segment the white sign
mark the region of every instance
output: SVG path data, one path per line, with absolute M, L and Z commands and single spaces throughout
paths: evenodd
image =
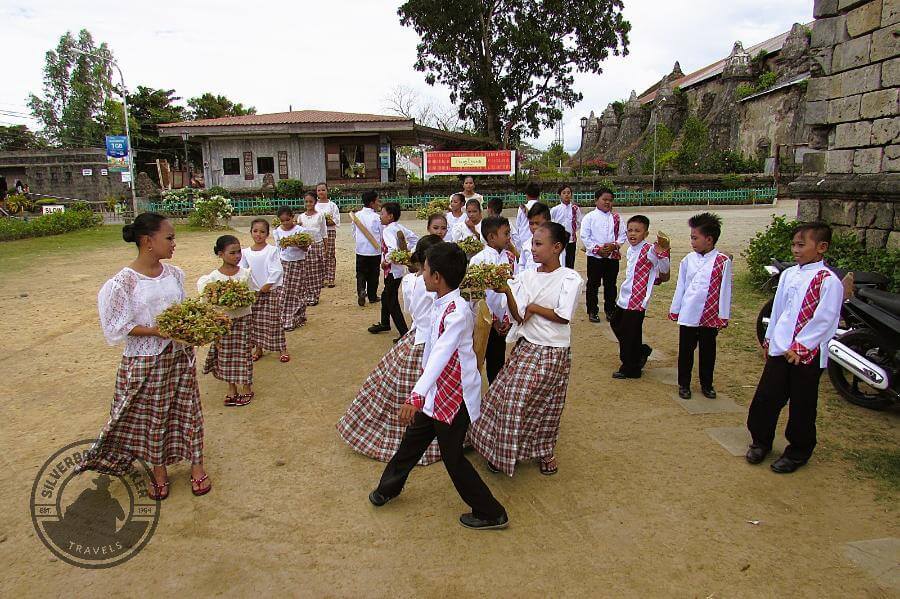
M 103 176 L 107 176 L 108 174 L 108 169 L 104 168 L 100 170 L 100 174 Z
M 42 214 L 48 214 L 56 212 L 64 212 L 66 208 L 62 205 L 44 205 L 42 208 Z
M 93 170 L 91 169 L 82 169 L 82 175 L 86 177 L 88 176 L 92 176 L 93 172 Z
M 121 172 L 122 182 L 130 182 L 131 180 L 131 175 L 130 173 L 126 171 L 126 172 Z

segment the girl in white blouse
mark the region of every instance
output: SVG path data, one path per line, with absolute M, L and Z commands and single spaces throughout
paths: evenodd
M 310 306 L 319 304 L 320 293 L 325 282 L 326 273 L 325 250 L 324 240 L 327 239 L 327 228 L 324 214 L 316 211 L 316 196 L 314 192 L 310 191 L 304 195 L 305 211 L 298 216 L 297 221 L 304 229 L 312 235 L 314 240 L 307 253 L 306 270 L 303 295 Z
M 557 473 L 555 450 L 571 366 L 570 323 L 583 287 L 583 281 L 578 272 L 560 265 L 560 255 L 568 243 L 568 234 L 560 224 L 550 222 L 537 227 L 532 238 L 532 250 L 539 269 L 520 273 L 505 289 L 509 311 L 515 321 L 507 336 L 507 342 L 514 345 L 504 367 L 491 385 L 483 401 L 481 418 L 472 424 L 469 435 L 471 443 L 487 460 L 489 469 L 513 475 L 516 461 L 539 458 L 541 474 L 549 475 Z
M 172 257 L 175 247 L 175 232 L 172 223 L 163 216 L 155 213 L 142 213 L 134 222 L 123 227 L 123 239 L 138 246 L 137 258 L 104 284 L 97 298 L 102 331 L 110 344 L 125 342 L 124 354 L 118 369 L 111 415 L 95 443 L 79 465 L 78 471 L 92 470 L 121 476 L 129 472 L 135 458 L 147 461 L 152 467 L 150 498 L 161 501 L 167 497 L 169 484 L 166 466 L 182 459 L 190 460 L 192 493 L 202 496 L 212 488 L 203 464 L 203 420 L 194 362 L 194 349 L 168 339 L 157 329 L 156 318 L 163 310 L 185 298 L 184 273 L 178 268 L 160 261 Z
M 203 373 L 212 373 L 214 377 L 228 383 L 229 392 L 225 397 L 224 403 L 225 407 L 242 406 L 249 404 L 253 397 L 252 384 L 253 367 L 250 340 L 251 316 L 252 306 L 224 310 L 231 320 L 231 327 L 228 334 L 214 341 L 208 353 Z M 239 240 L 231 235 L 223 235 L 217 239 L 214 249 L 215 254 L 222 260 L 222 264 L 215 270 L 199 279 L 197 285 L 198 291 L 202 294 L 206 286 L 212 282 L 233 281 L 243 283 L 255 292 L 258 288 L 249 269 L 240 267 L 242 252 Z M 237 386 L 241 386 L 240 393 Z
M 316 195 L 317 201 L 315 207 L 316 210 L 326 216 L 327 236 L 324 241 L 325 245 L 325 265 L 326 269 L 325 280 L 325 286 L 331 288 L 335 287 L 336 259 L 336 232 L 341 223 L 340 210 L 336 203 L 329 199 L 327 184 L 323 182 L 319 182 L 316 187 Z M 327 220 L 330 216 L 330 222 Z
M 284 330 L 289 331 L 305 324 L 307 320 L 306 313 L 306 304 L 302 296 L 302 290 L 307 253 L 305 248 L 292 246 L 284 248 L 280 247 L 280 240 L 300 233 L 304 230 L 296 224 L 292 209 L 288 206 L 281 206 L 276 213 L 281 225 L 275 228 L 273 235 L 275 244 L 278 249 L 284 275 L 283 285 L 282 322 Z
M 287 351 L 285 334 L 281 321 L 283 298 L 283 270 L 277 247 L 267 243 L 270 229 L 269 221 L 259 218 L 251 221 L 251 236 L 253 240 L 252 246 L 242 250 L 240 266 L 249 269 L 254 282 L 259 288 L 256 301 L 252 307 L 250 340 L 253 351 L 252 358 L 254 362 L 260 359 L 265 351 L 275 351 L 280 353 L 280 360 L 283 364 L 289 361 L 290 357 Z

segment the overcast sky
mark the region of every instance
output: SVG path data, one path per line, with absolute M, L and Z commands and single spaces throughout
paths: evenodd
M 385 98 L 396 84 L 409 86 L 441 103 L 449 104 L 446 90 L 425 85 L 423 75 L 412 68 L 418 39 L 413 29 L 401 27 L 396 12 L 399 1 L 363 0 L 237 2 L 233 0 L 193 0 L 171 4 L 132 1 L 100 3 L 76 0 L 0 0 L 3 47 L 0 93 L 0 124 L 35 123 L 6 113 L 27 113 L 26 98 L 30 92 L 41 93 L 44 52 L 55 47 L 62 33 L 88 28 L 97 42 L 107 42 L 122 68 L 129 90 L 141 85 L 174 90 L 184 98 L 210 91 L 256 107 L 262 113 L 304 108 L 385 114 Z M 625 14 L 632 24 L 628 56 L 608 59 L 601 74 L 577 74 L 575 87 L 585 95 L 582 102 L 566 112 L 564 120 L 566 149 L 576 150 L 580 135 L 579 119 L 593 110 L 599 114 L 610 101 L 627 97 L 633 88 L 640 93 L 670 71 L 676 59 L 686 74 L 726 56 L 736 39 L 748 46 L 788 30 L 794 22 L 810 22 L 813 0 L 625 0 Z M 544 148 L 554 137 L 550 129 L 539 137 L 537 145 Z

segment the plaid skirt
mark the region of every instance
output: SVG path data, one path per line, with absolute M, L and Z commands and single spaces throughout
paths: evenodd
M 553 457 L 559 433 L 560 418 L 564 407 L 571 364 L 571 351 L 569 347 L 562 348 L 536 345 L 520 338 L 510 354 L 504 367 L 491 385 L 482 402 L 480 418 L 470 426 L 469 439 L 472 446 L 491 463 L 510 476 L 514 473 L 516 460 Z
M 302 295 L 302 289 L 307 260 L 300 260 L 296 261 L 282 261 L 284 275 L 283 280 L 282 322 L 283 328 L 292 329 L 306 323 L 306 303 Z
M 96 441 L 77 467 L 77 471 L 91 470 L 119 476 L 129 473 L 136 458 L 155 466 L 169 465 L 183 459 L 195 464 L 202 464 L 203 444 L 203 420 L 194 359 L 194 349 L 189 347 L 175 350 L 171 342 L 162 353 L 156 356 L 123 357 L 117 372 L 114 396 L 109 419 Z
M 258 293 L 257 300 L 252 307 L 250 339 L 251 346 L 267 351 L 274 351 L 284 353 L 286 349 L 285 333 L 281 319 L 283 299 L 283 287 L 273 287 L 268 293 Z
M 325 274 L 324 243 L 318 242 L 312 244 L 308 249 L 301 295 L 308 303 L 318 302 L 324 282 Z
M 327 284 L 334 284 L 336 275 L 336 229 L 329 229 L 327 232 L 327 237 L 324 241 L 325 246 L 324 250 L 325 258 L 325 275 L 324 279 Z
M 238 385 L 252 385 L 253 366 L 250 341 L 250 334 L 252 315 L 247 315 L 242 317 L 233 318 L 231 329 L 228 334 L 216 340 L 210 347 L 203 370 L 203 374 L 212 373 L 215 378 Z
M 398 450 L 406 428 L 399 423 L 398 412 L 409 396 L 422 371 L 422 363 L 424 344 L 414 345 L 415 331 L 411 329 L 381 360 L 365 381 L 345 414 L 338 422 L 336 426 L 341 437 L 356 451 L 383 462 L 389 461 Z M 419 465 L 427 465 L 440 460 L 440 452 L 435 439 L 419 461 Z

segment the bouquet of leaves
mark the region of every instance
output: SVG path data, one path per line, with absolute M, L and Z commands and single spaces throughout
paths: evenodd
M 228 280 L 224 281 L 214 281 L 207 284 L 204 288 L 202 294 L 203 299 L 212 304 L 230 310 L 251 306 L 256 300 L 256 292 L 252 291 L 246 283 L 233 280 Z
M 464 251 L 467 256 L 471 256 L 478 253 L 484 249 L 484 243 L 474 236 L 469 236 L 457 242 L 458 247 Z
M 418 209 L 417 212 L 417 219 L 426 220 L 433 214 L 445 214 L 449 209 L 449 199 L 436 199 L 428 202 L 425 206 Z
M 409 251 L 398 249 L 390 251 L 388 255 L 388 260 L 395 264 L 405 265 L 408 266 L 411 260 L 411 254 Z
M 491 264 L 481 264 L 469 265 L 460 287 L 463 293 L 470 299 L 479 299 L 485 297 L 485 291 L 497 289 L 504 287 L 512 276 L 511 268 L 509 264 L 504 263 L 499 265 Z
M 297 247 L 303 249 L 305 249 L 313 243 L 313 238 L 308 232 L 301 232 L 285 237 L 279 240 L 279 246 L 283 249 L 290 247 Z
M 327 227 L 328 226 L 334 226 L 335 222 L 331 214 L 325 214 L 325 219 Z
M 171 305 L 158 316 L 156 322 L 161 333 L 172 339 L 191 346 L 198 346 L 208 344 L 227 334 L 231 327 L 231 320 L 221 309 L 198 298 L 189 298 L 178 304 Z

